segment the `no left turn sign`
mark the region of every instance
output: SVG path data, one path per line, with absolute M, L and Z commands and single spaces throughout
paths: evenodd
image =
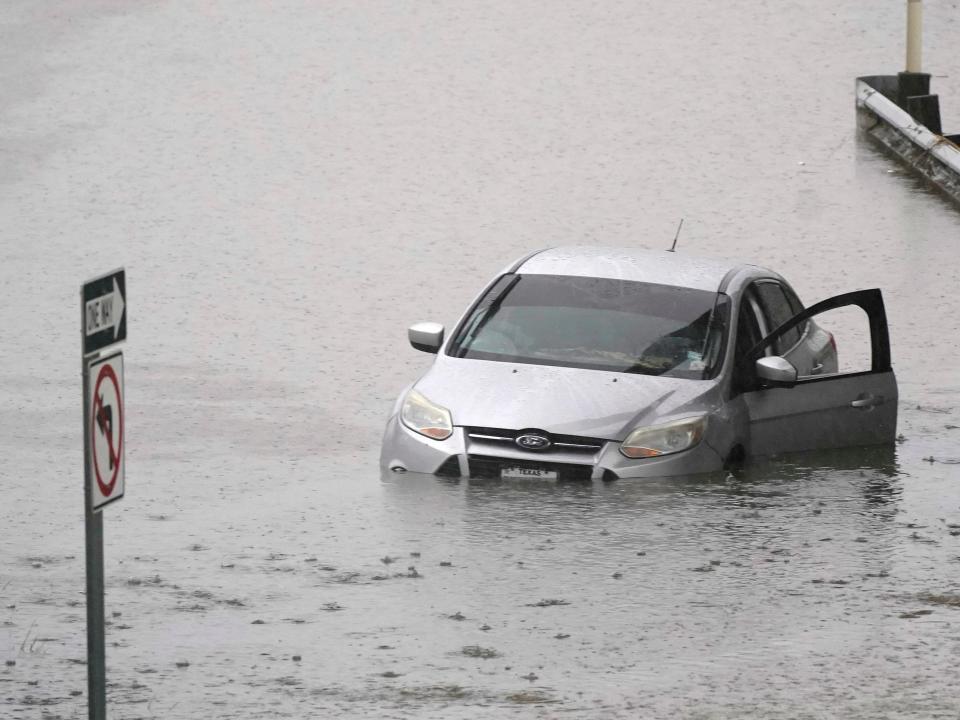
M 87 419 L 91 483 L 89 499 L 93 510 L 97 510 L 110 503 L 123 497 L 124 491 L 124 415 L 123 392 L 123 353 L 117 353 L 89 363 L 89 386 L 91 394 L 88 401 L 89 415 Z

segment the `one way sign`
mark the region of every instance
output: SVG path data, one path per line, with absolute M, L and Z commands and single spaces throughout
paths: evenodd
M 84 308 L 83 327 L 83 355 L 89 355 L 111 345 L 125 340 L 127 333 L 125 288 L 125 271 L 121 269 L 87 282 L 83 286 L 83 304 Z

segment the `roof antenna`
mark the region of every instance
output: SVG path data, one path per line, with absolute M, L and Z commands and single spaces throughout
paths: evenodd
M 673 241 L 672 247 L 667 252 L 675 252 L 676 245 L 683 225 L 684 220 L 685 219 L 681 218 Z

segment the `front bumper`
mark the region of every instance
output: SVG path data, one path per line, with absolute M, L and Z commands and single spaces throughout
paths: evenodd
M 628 459 L 619 452 L 619 442 L 605 441 L 597 451 L 588 453 L 552 449 L 547 452 L 526 451 L 508 443 L 479 440 L 469 437 L 463 427 L 455 427 L 453 435 L 445 440 L 439 441 L 422 436 L 406 428 L 395 414 L 387 423 L 381 449 L 381 465 L 384 469 L 463 477 L 499 477 L 498 467 L 520 465 L 556 469 L 560 479 L 611 480 L 622 478 L 649 478 L 713 472 L 723 468 L 723 459 L 705 441 L 684 452 L 655 458 Z

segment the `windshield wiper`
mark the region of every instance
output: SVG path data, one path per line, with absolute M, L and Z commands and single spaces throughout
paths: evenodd
M 479 332 L 494 315 L 510 291 L 521 279 L 521 275 L 513 275 L 507 283 L 493 296 L 485 307 L 481 304 L 474 313 L 479 318 L 474 325 L 458 343 L 457 357 L 464 357 L 469 350 L 469 346 Z
M 654 364 L 642 361 L 638 361 L 621 372 L 635 374 L 660 375 L 671 369 L 671 365 L 667 363 Z

